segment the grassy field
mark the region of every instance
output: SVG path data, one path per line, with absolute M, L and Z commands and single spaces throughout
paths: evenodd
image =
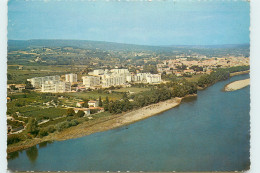
M 80 92 L 68 93 L 64 93 L 61 95 L 68 96 L 84 99 L 92 99 L 90 100 L 98 99 L 100 95 L 102 98 L 103 101 L 107 96 L 110 100 L 117 100 L 122 98 L 123 94 L 118 92 L 109 93 L 103 92 L 105 91 L 101 92 L 95 91 L 92 91 L 88 92 Z
M 186 80 L 190 82 L 197 82 L 198 80 L 203 74 L 196 74 L 198 75 L 194 75 L 191 77 L 185 77 Z
M 122 88 L 114 90 L 114 91 L 119 92 L 129 92 L 140 93 L 141 92 L 151 90 L 148 88 L 140 88 L 134 87 L 131 87 L 127 88 Z

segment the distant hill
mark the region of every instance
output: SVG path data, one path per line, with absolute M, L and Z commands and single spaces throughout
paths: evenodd
M 110 50 L 111 51 L 144 51 L 167 52 L 176 52 L 176 51 L 184 53 L 198 53 L 208 55 L 213 55 L 217 56 L 226 54 L 233 55 L 240 55 L 249 56 L 249 52 L 250 46 L 249 44 L 237 44 L 215 45 L 180 45 L 158 46 L 141 45 L 129 44 L 119 43 L 100 41 L 78 40 L 59 40 L 54 39 L 52 40 L 37 39 L 33 40 L 8 40 L 8 51 L 43 47 L 70 47 L 86 49 L 98 49 L 106 51 Z
M 37 47 L 68 47 L 66 46 L 88 49 L 94 49 L 113 50 L 150 50 L 158 48 L 159 47 L 153 46 L 147 46 L 130 44 L 118 43 L 110 42 L 98 41 L 78 40 L 8 40 L 8 48 L 13 49 L 21 49 Z

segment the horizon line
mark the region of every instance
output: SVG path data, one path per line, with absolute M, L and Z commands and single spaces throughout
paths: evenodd
M 72 41 L 87 41 L 98 42 L 113 43 L 120 44 L 133 45 L 142 46 L 159 47 L 163 47 L 180 46 L 216 46 L 233 45 L 250 45 L 250 41 L 249 43 L 233 43 L 217 44 L 176 44 L 160 45 L 152 45 L 144 44 L 128 43 L 117 42 L 109 41 L 92 40 L 80 39 L 44 39 L 38 38 L 40 39 L 7 39 L 7 41 L 25 41 L 42 40 L 55 40 Z

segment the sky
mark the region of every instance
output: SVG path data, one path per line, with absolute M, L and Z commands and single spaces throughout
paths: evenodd
M 250 6 L 249 2 L 240 0 L 234 1 L 227 0 L 223 1 L 219 0 L 203 1 L 187 0 L 144 1 L 139 0 L 138 2 L 129 0 L 114 1 L 98 0 L 94 1 L 76 0 L 10 0 L 8 4 L 8 39 L 17 40 L 42 39 L 64 39 L 85 40 L 104 41 L 145 45 L 211 45 L 234 44 L 246 44 L 250 42 L 249 38 L 250 14 Z

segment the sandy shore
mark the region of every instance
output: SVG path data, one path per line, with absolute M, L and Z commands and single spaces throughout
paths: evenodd
M 91 121 L 87 121 L 82 123 L 77 126 L 72 127 L 64 130 L 60 132 L 56 132 L 47 136 L 43 138 L 37 138 L 8 146 L 7 152 L 9 153 L 12 152 L 28 148 L 35 145 L 45 141 L 60 141 L 69 139 L 82 137 L 88 135 L 98 132 L 100 132 L 116 128 L 122 126 L 127 125 L 158 114 L 175 107 L 181 103 L 182 98 L 174 98 L 169 100 L 146 106 L 142 108 L 120 114 L 108 116 L 109 117 L 103 117 L 99 119 Z M 188 97 L 190 96 L 185 96 Z
M 249 85 L 250 85 L 250 80 L 249 78 L 247 79 L 235 81 L 230 83 L 224 87 L 224 91 L 233 91 L 244 88 L 245 87 Z
M 246 74 L 250 73 L 250 70 L 246 70 L 248 71 L 242 71 L 238 72 L 230 73 L 230 77 L 232 77 L 238 75 Z

